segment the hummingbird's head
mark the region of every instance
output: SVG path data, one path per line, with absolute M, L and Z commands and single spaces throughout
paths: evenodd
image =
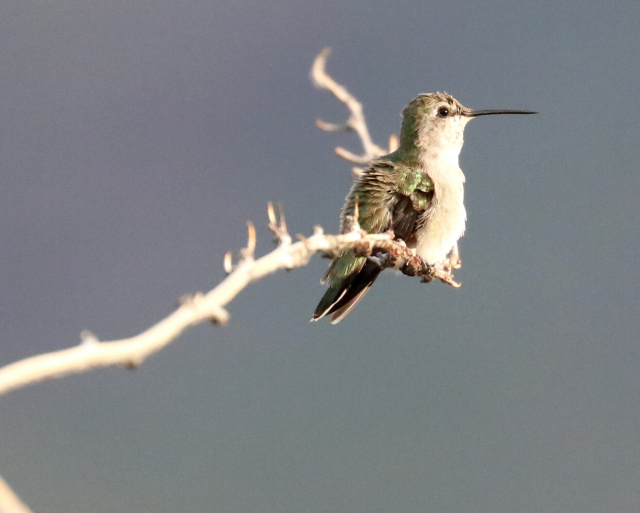
M 403 120 L 401 132 L 401 146 L 405 144 L 405 147 L 416 146 L 423 149 L 440 147 L 460 149 L 462 147 L 464 126 L 474 117 L 499 114 L 536 114 L 532 111 L 514 110 L 487 110 L 477 111 L 465 107 L 452 96 L 445 93 L 431 93 L 421 94 L 407 105 L 403 112 Z
M 403 120 L 401 134 L 401 144 L 415 145 L 426 150 L 426 146 L 437 146 L 462 147 L 464 126 L 472 119 L 464 114 L 470 111 L 449 94 L 437 92 L 433 93 L 421 94 L 407 105 L 403 112 Z

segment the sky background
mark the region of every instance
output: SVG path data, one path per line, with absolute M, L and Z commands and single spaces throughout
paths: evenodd
M 381 145 L 399 130 L 401 109 L 420 92 L 448 91 L 468 107 L 533 109 L 540 115 L 481 118 L 468 125 L 460 163 L 466 175 L 467 233 L 461 242 L 460 290 L 385 272 L 363 302 L 339 326 L 308 321 L 324 290 L 318 283 L 328 264 L 318 256 L 305 268 L 272 276 L 244 290 L 228 308 L 232 318 L 228 327 L 197 326 L 135 371 L 106 369 L 22 389 L 0 398 L 0 472 L 35 512 L 396 513 L 570 513 L 631 512 L 640 509 L 640 156 L 638 108 L 640 93 L 640 4 L 635 0 L 611 2 L 413 1 L 254 1 L 7 0 L 0 3 L 0 364 L 77 344 L 83 328 L 105 340 L 135 335 L 171 312 L 182 294 L 208 290 L 224 278 L 223 255 L 246 244 L 246 220 L 258 227 L 258 254 L 272 250 L 266 216 L 267 201 L 282 201 L 292 233 L 310 234 L 315 223 L 336 233 L 339 211 L 351 182 L 350 165 L 333 154 L 335 145 L 360 150 L 354 134 L 325 134 L 314 127 L 315 118 L 343 122 L 348 112 L 326 92 L 313 89 L 307 73 L 323 45 L 334 48 L 326 69 L 362 101 L 373 138 Z

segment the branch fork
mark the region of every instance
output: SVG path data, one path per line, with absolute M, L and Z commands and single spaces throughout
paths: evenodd
M 362 104 L 343 86 L 334 81 L 332 77 L 326 73 L 326 61 L 331 52 L 330 48 L 324 48 L 316 58 L 311 71 L 311 80 L 316 87 L 328 90 L 349 109 L 350 115 L 344 123 L 329 123 L 320 119 L 316 120 L 316 126 L 323 131 L 335 132 L 340 131 L 344 132 L 353 131 L 359 136 L 363 147 L 363 153 L 358 155 L 338 146 L 335 151 L 340 157 L 350 162 L 361 165 L 365 165 L 373 159 L 389 153 L 374 143 L 370 136 L 363 112 Z

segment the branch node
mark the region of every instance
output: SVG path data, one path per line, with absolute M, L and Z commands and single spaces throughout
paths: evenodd
M 185 294 L 178 298 L 178 306 L 195 305 L 196 303 L 204 298 L 204 294 L 201 292 L 197 292 L 192 294 Z
M 143 358 L 134 358 L 136 357 L 132 358 L 128 361 L 124 365 L 126 369 L 133 371 L 137 370 L 140 365 L 142 364 L 143 360 Z
M 197 292 L 193 294 L 187 294 L 180 297 L 178 301 L 179 305 L 193 308 L 196 312 L 200 310 L 205 312 L 205 316 L 215 325 L 226 325 L 230 318 L 229 313 L 221 306 L 212 302 L 211 298 L 207 298 L 205 294 L 201 292 Z
M 80 334 L 80 337 L 81 341 L 80 345 L 86 345 L 99 344 L 100 342 L 98 338 L 95 334 L 88 330 L 82 330 Z
M 296 234 L 296 238 L 302 242 L 304 246 L 307 250 L 310 248 L 309 241 L 307 237 L 301 234 Z
M 296 262 L 291 254 L 286 253 L 282 253 L 281 260 L 282 264 L 287 271 L 291 270 L 297 267 Z M 309 259 L 301 258 L 298 260 L 304 261 Z
M 211 311 L 210 321 L 213 325 L 217 325 L 226 326 L 230 319 L 230 315 L 227 310 L 222 307 L 218 306 L 212 306 Z

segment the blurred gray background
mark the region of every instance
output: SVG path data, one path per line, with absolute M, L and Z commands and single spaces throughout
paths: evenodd
M 360 150 L 355 135 L 322 133 L 313 126 L 315 117 L 341 122 L 348 112 L 326 92 L 314 90 L 307 76 L 314 57 L 325 44 L 333 48 L 327 70 L 362 100 L 373 137 L 381 145 L 399 128 L 401 108 L 419 93 L 445 89 L 471 108 L 518 108 L 539 110 L 538 117 L 484 117 L 468 125 L 461 164 L 467 176 L 468 232 L 462 240 L 461 290 L 387 273 L 340 326 L 308 321 L 324 289 L 318 284 L 328 262 L 318 257 L 306 268 L 269 277 L 245 290 L 228 308 L 233 318 L 226 329 L 200 325 L 135 371 L 108 369 L 25 388 L 0 399 L 0 472 L 36 512 L 397 513 L 409 512 L 536 513 L 632 512 L 640 509 L 640 272 L 638 99 L 640 95 L 640 3 L 634 0 L 614 2 L 340 1 L 7 1 L 0 2 L 0 363 L 75 345 L 83 328 L 104 340 L 135 335 L 170 312 L 182 294 L 211 288 L 223 278 L 223 255 L 246 244 L 246 220 L 256 222 L 260 255 L 272 248 L 266 225 L 267 201 L 283 202 L 292 233 L 310 233 L 314 223 L 336 233 L 339 211 L 351 182 L 350 165 L 333 155 L 335 145 Z

